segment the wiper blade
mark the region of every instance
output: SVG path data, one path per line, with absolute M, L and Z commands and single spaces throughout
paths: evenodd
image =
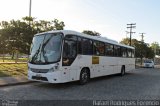
M 49 36 L 51 37 L 47 39 L 45 43 L 43 43 L 42 47 L 41 52 L 43 52 L 43 57 L 46 63 L 47 61 L 48 63 L 48 59 L 46 55 L 45 57 L 45 53 L 44 49 L 47 44 L 51 39 L 53 36 Z M 45 38 L 44 39 L 45 41 Z
M 36 52 L 33 56 L 31 60 L 32 63 L 33 61 L 33 64 L 35 60 L 36 60 L 40 50 L 41 44 L 40 45 Z

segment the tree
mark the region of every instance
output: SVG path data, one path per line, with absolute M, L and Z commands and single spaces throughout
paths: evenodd
M 17 50 L 23 53 L 27 53 L 28 50 L 29 52 L 29 44 L 27 48 L 27 42 L 28 44 L 32 42 L 30 41 L 29 43 L 28 40 L 29 40 L 34 36 L 31 36 L 30 31 L 32 31 L 27 24 L 28 23 L 23 22 L 19 20 L 11 20 L 10 22 L 4 22 L 6 23 L 7 23 L 7 25 L 1 24 L 2 29 L 1 30 L 1 36 L 2 36 L 5 43 L 6 48 L 8 51 L 9 52 L 13 54 L 12 57 L 13 59 L 15 51 Z M 1 22 L 1 23 L 5 23 L 3 22 Z
M 120 41 L 121 44 L 130 45 L 130 39 L 128 38 L 123 38 L 125 39 L 122 39 L 121 43 Z M 141 42 L 136 39 L 132 39 L 131 44 L 134 48 L 136 45 L 136 44 L 141 43 Z
M 30 45 L 32 41 L 33 36 L 37 33 L 53 30 L 59 30 L 63 29 L 65 25 L 63 21 L 58 21 L 60 20 L 56 19 L 52 21 L 40 20 L 36 21 L 35 18 L 31 17 L 23 17 L 22 20 L 14 20 L 8 21 L 10 22 L 4 21 L 0 22 L 0 28 L 1 26 L 0 33 L 0 45 L 1 47 L 5 47 L 6 50 L 2 52 L 8 52 L 13 54 L 14 57 L 15 50 L 17 50 L 22 53 L 28 54 L 30 49 Z
M 65 26 L 64 22 L 62 21 L 57 20 L 59 19 L 54 19 L 54 21 L 52 21 L 54 24 L 54 30 L 63 30 Z
M 158 42 L 153 42 L 152 44 L 151 42 L 151 47 L 155 54 L 156 55 L 160 55 L 160 46 Z
M 141 60 L 141 66 L 142 64 L 142 59 L 144 58 L 148 58 L 153 59 L 154 57 L 154 52 L 150 46 L 149 48 L 149 44 L 145 43 L 146 42 L 139 41 L 136 39 L 132 39 L 132 44 L 131 44 L 134 48 L 135 46 L 135 56 L 136 58 L 140 58 Z M 128 38 L 124 38 L 120 43 L 127 45 L 129 45 L 130 39 Z
M 132 39 L 132 46 L 135 47 L 135 57 L 143 59 L 141 58 L 153 58 L 154 56 L 154 51 L 148 46 L 150 45 L 144 42 L 139 41 L 136 39 Z M 121 40 L 123 41 L 119 42 L 122 44 L 129 45 L 130 39 L 129 38 L 125 38 Z
M 101 34 L 99 32 L 87 30 L 85 30 L 81 33 L 87 34 L 93 36 L 100 36 Z
M 151 47 L 148 47 L 146 50 L 146 57 L 153 58 L 154 58 L 155 54 Z
M 29 24 L 30 21 L 30 25 L 33 29 L 34 28 L 39 32 L 43 32 L 53 30 L 63 30 L 65 26 L 64 22 L 62 21 L 58 21 L 60 20 L 56 19 L 49 21 L 43 20 L 35 21 L 36 18 L 30 17 L 23 17 L 23 20 Z

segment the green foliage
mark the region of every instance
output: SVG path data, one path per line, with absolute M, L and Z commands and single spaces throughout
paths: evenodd
M 63 30 L 65 26 L 64 22 L 62 21 L 60 22 L 59 20 L 55 19 L 56 20 L 52 21 L 54 24 L 54 30 Z
M 158 42 L 153 42 L 151 45 L 152 51 L 153 49 L 156 55 L 160 55 L 160 46 Z
M 143 57 L 148 58 L 154 58 L 154 52 L 151 47 L 148 46 L 150 45 L 144 42 L 139 41 L 136 39 L 132 39 L 132 46 L 135 47 L 135 56 L 139 58 L 145 58 Z M 120 43 L 127 45 L 129 45 L 130 39 L 128 38 L 124 38 Z
M 36 21 L 36 19 L 32 17 L 23 17 L 22 20 L 14 20 L 8 21 L 10 22 L 4 21 L 0 22 L 0 28 L 1 26 L 0 33 L 0 46 L 1 46 L 0 50 L 0 54 L 5 53 L 10 53 L 14 54 L 17 50 L 22 53 L 28 54 L 29 53 L 30 45 L 32 41 L 34 34 L 47 31 L 54 30 L 63 30 L 63 29 L 65 26 L 64 22 L 59 20 L 55 19 L 52 21 L 40 20 Z
M 100 36 L 101 34 L 99 32 L 87 30 L 85 30 L 81 33 L 87 34 L 93 36 Z

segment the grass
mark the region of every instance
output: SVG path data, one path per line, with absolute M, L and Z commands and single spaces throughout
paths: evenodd
M 5 63 L 7 64 L 0 64 L 0 77 L 17 76 L 27 76 L 27 64 L 9 64 Z

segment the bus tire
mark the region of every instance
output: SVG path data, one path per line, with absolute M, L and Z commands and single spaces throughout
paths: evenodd
M 125 66 L 122 66 L 121 70 L 121 74 L 119 75 L 124 76 L 125 74 Z
M 80 76 L 80 84 L 82 85 L 86 84 L 89 80 L 90 78 L 89 69 L 85 68 L 84 67 L 81 71 Z

